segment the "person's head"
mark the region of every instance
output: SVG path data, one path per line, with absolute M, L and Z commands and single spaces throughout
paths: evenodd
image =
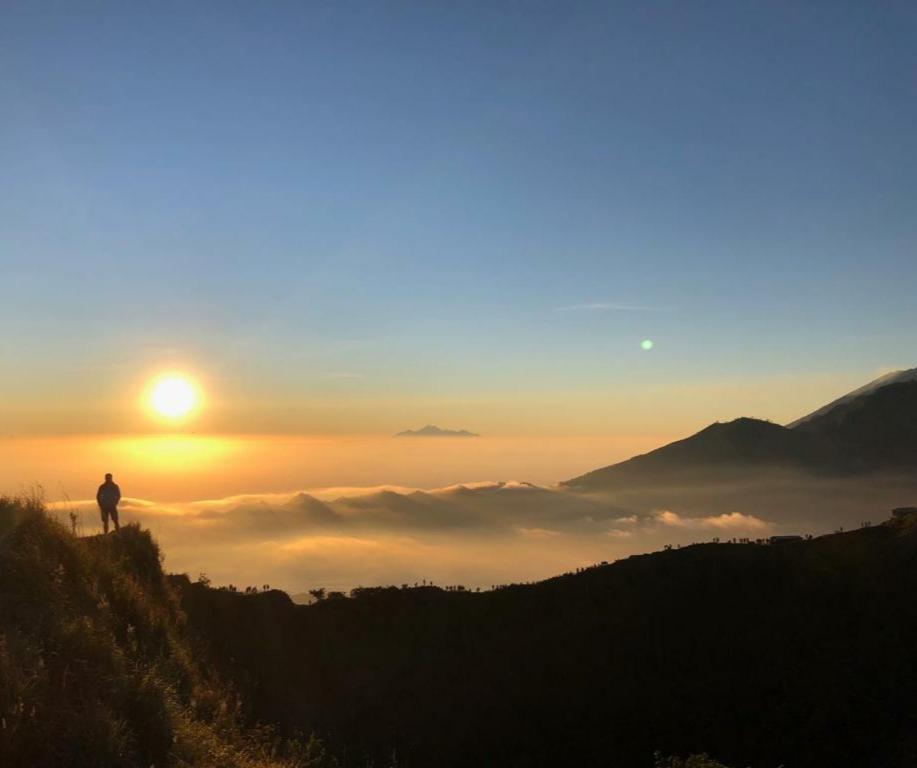
M 110 473 L 106 473 L 105 476 L 105 481 L 107 482 L 111 482 L 113 478 L 112 474 Z

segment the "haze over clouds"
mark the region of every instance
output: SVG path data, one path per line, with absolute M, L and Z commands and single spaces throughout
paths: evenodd
M 430 490 L 394 486 L 318 488 L 296 493 L 247 495 L 167 504 L 127 497 L 122 504 L 122 519 L 148 526 L 163 545 L 167 568 L 195 576 L 204 571 L 215 583 L 271 584 L 297 594 L 314 587 L 346 590 L 358 585 L 415 583 L 422 580 L 473 587 L 540 579 L 597 562 L 712 538 L 758 538 L 780 533 L 826 533 L 841 525 L 856 527 L 870 511 L 875 523 L 887 516 L 890 509 L 917 492 L 917 480 L 890 477 L 832 481 L 782 473 L 724 487 L 720 484 L 586 495 L 557 487 L 518 482 L 485 482 L 454 485 Z M 59 515 L 76 508 L 87 533 L 99 526 L 94 500 L 55 503 Z
M 387 435 L 131 435 L 0 438 L 0 492 L 11 492 L 34 483 L 42 485 L 50 499 L 85 497 L 93 493 L 104 472 L 113 471 L 130 496 L 165 502 L 227 497 L 246 493 L 291 492 L 300 488 L 391 485 L 418 488 L 434 488 L 474 481 L 516 478 L 542 485 L 553 484 L 592 468 L 658 446 L 661 436 L 555 437 L 486 437 L 470 439 L 400 439 Z
M 663 510 L 654 518 L 666 526 L 704 530 L 712 530 L 748 532 L 765 532 L 772 528 L 772 524 L 768 523 L 753 515 L 746 515 L 738 512 L 726 513 L 697 518 L 687 518 L 669 510 Z

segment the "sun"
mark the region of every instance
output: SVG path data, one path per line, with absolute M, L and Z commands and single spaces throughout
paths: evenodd
M 189 416 L 199 406 L 200 398 L 197 387 L 191 379 L 181 374 L 166 374 L 153 381 L 149 389 L 148 402 L 150 408 L 155 415 L 171 421 L 181 420 Z

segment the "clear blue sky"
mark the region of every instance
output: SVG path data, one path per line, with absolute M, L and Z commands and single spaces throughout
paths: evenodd
M 0 389 L 7 410 L 34 406 L 34 397 L 86 406 L 120 396 L 137 375 L 164 366 L 187 365 L 242 403 L 317 397 L 361 400 L 499 398 L 658 386 L 660 382 L 843 374 L 857 379 L 881 367 L 917 365 L 917 7 L 910 3 L 684 3 L 10 2 L 0 5 Z M 639 349 L 644 337 L 657 342 L 651 353 Z

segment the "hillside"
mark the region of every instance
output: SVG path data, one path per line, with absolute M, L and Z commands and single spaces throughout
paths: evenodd
M 779 468 L 800 468 L 815 470 L 830 465 L 831 449 L 820 441 L 817 435 L 804 434 L 770 422 L 748 418 L 740 418 L 731 422 L 712 424 L 694 435 L 617 464 L 602 468 L 564 482 L 564 486 L 587 489 L 624 486 L 657 485 L 661 483 L 678 483 L 701 479 L 728 480 L 730 475 L 746 471 Z
M 242 728 L 244 705 L 228 683 L 215 674 L 205 655 L 191 644 L 176 592 L 160 568 L 160 554 L 149 533 L 128 525 L 117 535 L 76 539 L 44 514 L 40 502 L 0 499 L 0 766 L 109 766 L 147 768 L 151 766 L 194 766 L 215 768 L 319 768 L 328 765 L 317 742 L 284 742 L 270 728 Z
M 913 652 L 917 638 L 917 533 L 909 522 L 897 522 L 790 544 L 704 544 L 637 557 L 536 584 L 476 593 L 425 588 L 376 588 L 302 607 L 272 595 L 237 595 L 175 577 L 190 624 L 224 674 L 231 675 L 259 717 L 288 729 L 314 729 L 349 766 L 396 757 L 398 766 L 520 765 L 649 766 L 654 749 L 675 754 L 706 750 L 731 764 L 756 768 L 836 766 L 900 766 L 917 764 L 917 664 Z
M 367 588 L 302 607 L 277 590 L 245 595 L 162 573 L 159 551 L 148 533 L 132 526 L 106 537 L 74 538 L 33 503 L 0 502 L 0 765 L 281 767 L 578 766 L 716 768 L 715 761 L 653 758 L 654 754 L 712 753 L 732 766 L 900 766 L 917 764 L 917 664 L 912 651 L 917 641 L 917 521 L 903 520 L 805 541 L 777 544 L 707 543 L 640 556 L 535 583 L 476 593 L 435 588 Z
M 792 470 L 813 474 L 845 476 L 874 471 L 913 472 L 917 467 L 917 381 L 910 375 L 914 371 L 904 371 L 873 382 L 787 427 L 751 418 L 740 418 L 727 423 L 716 423 L 687 438 L 625 461 L 592 471 L 564 482 L 563 486 L 587 490 L 598 490 L 692 482 L 728 482 L 772 469 Z
M 865 395 L 871 394 L 881 388 L 894 384 L 917 381 L 917 368 L 911 368 L 887 373 L 844 395 L 819 408 L 813 412 L 794 421 L 787 425 L 791 428 L 797 427 L 838 407 L 850 401 Z
M 883 386 L 866 395 L 862 395 L 844 402 L 819 415 L 810 418 L 794 428 L 794 432 L 832 445 L 843 462 L 843 469 L 850 471 L 866 471 L 880 469 L 917 469 L 917 381 L 909 380 Z

